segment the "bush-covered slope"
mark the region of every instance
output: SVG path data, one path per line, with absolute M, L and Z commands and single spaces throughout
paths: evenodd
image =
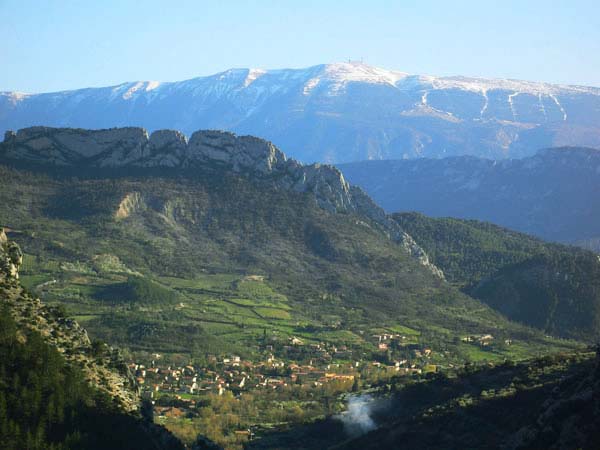
M 550 334 L 571 337 L 592 342 L 600 338 L 600 262 L 594 253 L 576 248 L 546 243 L 535 238 L 490 224 L 482 222 L 449 218 L 432 218 L 416 213 L 403 213 L 392 216 L 426 250 L 435 264 L 442 268 L 448 279 L 462 287 L 465 292 L 483 301 L 511 319 L 537 327 Z
M 343 449 L 446 449 L 469 448 L 540 449 L 596 449 L 600 444 L 600 372 L 599 360 L 568 355 L 542 359 L 513 367 L 509 365 L 463 373 L 455 379 L 441 379 L 404 388 L 393 399 L 390 407 L 380 410 L 382 422 L 387 422 L 381 428 L 355 440 L 333 447 Z
M 573 337 L 587 342 L 597 342 L 600 338 L 600 263 L 597 255 L 582 251 L 566 252 L 557 251 L 535 255 L 522 262 L 505 267 L 475 286 L 470 292 L 473 296 L 482 300 L 511 319 L 542 329 L 548 334 Z
M 252 449 L 284 448 L 292 450 L 335 449 L 498 449 L 596 449 L 600 444 L 600 398 L 598 394 L 600 387 L 599 358 L 591 353 L 557 355 L 530 360 L 520 364 L 510 362 L 488 367 L 467 366 L 455 372 L 417 379 L 400 377 L 381 386 L 379 392 L 354 396 L 354 408 L 349 412 L 307 425 L 270 433 L 248 445 Z
M 72 320 L 64 319 L 59 309 L 48 308 L 24 290 L 18 281 L 18 270 L 21 263 L 21 252 L 18 246 L 6 240 L 5 232 L 0 229 L 0 440 L 2 449 L 128 449 L 135 448 L 160 449 L 183 449 L 182 445 L 166 430 L 142 419 L 137 411 L 139 399 L 127 378 L 127 370 L 116 352 L 107 348 L 105 344 L 90 344 L 85 332 Z
M 140 418 L 126 413 L 116 405 L 112 398 L 86 383 L 80 370 L 68 364 L 55 348 L 47 344 L 38 332 L 19 330 L 6 305 L 0 305 L 0 440 L 2 448 L 8 450 L 35 449 L 130 449 L 134 448 L 157 449 L 180 449 L 184 448 L 167 431 L 145 422 Z
M 453 218 L 433 218 L 419 213 L 411 212 L 409 213 L 396 213 L 391 216 L 408 232 L 418 236 L 418 241 L 426 248 L 429 255 L 443 267 L 446 278 L 460 286 L 468 286 L 495 272 L 504 266 L 522 261 L 547 249 L 563 249 L 567 248 L 551 244 L 522 233 L 517 232 L 486 222 Z

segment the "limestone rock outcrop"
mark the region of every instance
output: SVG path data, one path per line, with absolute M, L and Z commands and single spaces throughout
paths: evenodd
M 4 229 L 0 229 L 0 277 L 4 278 L 8 277 L 11 278 L 18 279 L 19 275 L 18 271 L 23 261 L 23 255 L 19 246 L 14 242 L 8 240 Z
M 0 155 L 4 160 L 63 169 L 107 170 L 116 169 L 163 169 L 194 173 L 208 168 L 221 169 L 249 175 L 272 184 L 275 188 L 312 193 L 319 207 L 331 212 L 351 212 L 363 215 L 375 223 L 393 240 L 401 244 L 407 252 L 442 278 L 442 272 L 430 263 L 426 253 L 377 205 L 360 189 L 349 184 L 335 166 L 320 164 L 304 165 L 288 157 L 271 142 L 252 136 L 238 136 L 230 132 L 211 130 L 195 131 L 189 140 L 180 132 L 172 130 L 157 130 L 149 136 L 145 129 L 132 127 L 98 130 L 40 127 L 20 129 L 17 133 L 7 132 L 4 142 L 0 144 Z M 117 212 L 117 217 L 127 215 L 128 210 L 142 202 L 132 194 Z

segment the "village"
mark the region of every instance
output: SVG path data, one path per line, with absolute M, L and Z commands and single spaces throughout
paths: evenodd
M 370 337 L 377 359 L 363 359 L 346 346 L 318 343 L 305 344 L 302 339 L 291 337 L 286 342 L 264 345 L 261 360 L 253 361 L 234 355 L 208 355 L 206 364 L 195 364 L 177 365 L 167 362 L 163 355 L 154 352 L 149 360 L 130 362 L 129 369 L 135 376 L 143 397 L 152 403 L 156 417 L 182 417 L 189 413 L 204 396 L 212 394 L 221 396 L 227 393 L 236 397 L 252 392 L 283 390 L 291 386 L 301 386 L 308 389 L 322 387 L 333 383 L 347 391 L 358 389 L 360 379 L 364 382 L 381 377 L 410 376 L 437 372 L 440 367 L 432 361 L 444 356 L 434 354 L 431 348 L 412 342 L 404 342 L 406 337 L 396 334 L 378 334 Z M 488 346 L 495 339 L 490 335 L 462 337 L 463 342 L 477 342 L 481 346 Z M 392 359 L 390 355 L 403 356 Z

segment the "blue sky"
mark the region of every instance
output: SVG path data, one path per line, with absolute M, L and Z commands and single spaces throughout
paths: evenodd
M 211 74 L 233 67 L 252 67 L 269 68 L 300 67 L 363 57 L 366 63 L 386 68 L 422 74 L 498 77 L 600 86 L 600 4 L 599 0 L 443 1 L 355 1 L 351 0 L 289 1 L 126 1 L 56 1 L 0 0 L 0 89 L 36 92 L 116 84 L 124 81 L 143 80 L 173 81 Z

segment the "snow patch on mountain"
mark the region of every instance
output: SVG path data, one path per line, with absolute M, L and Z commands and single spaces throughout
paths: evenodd
M 31 96 L 33 94 L 31 94 L 20 92 L 14 91 L 16 92 L 0 92 L 0 98 L 4 97 L 9 101 L 7 102 L 13 105 L 13 106 L 20 102 L 21 101 Z
M 520 94 L 518 93 L 520 92 L 514 92 L 508 96 L 508 102 L 510 106 L 511 112 L 514 120 L 515 118 L 516 120 L 517 114 L 514 106 L 513 99 L 513 98 Z
M 489 105 L 489 99 L 487 94 L 487 90 L 483 90 L 482 94 L 484 98 L 484 103 L 481 110 L 480 111 L 480 119 L 483 119 L 483 116 L 487 109 Z
M 292 72 L 295 72 L 296 78 L 303 79 L 303 95 L 310 95 L 316 87 L 323 85 L 327 86 L 327 95 L 337 95 L 342 93 L 349 83 L 385 84 L 394 87 L 399 81 L 408 76 L 408 73 L 387 70 L 370 66 L 361 62 L 343 62 L 316 66 L 305 69 L 288 69 Z
M 146 83 L 145 90 L 147 92 L 151 91 L 159 87 L 162 84 L 158 81 L 149 81 Z
M 387 70 L 367 65 L 361 62 L 350 62 L 346 63 L 339 63 L 329 64 L 325 66 L 324 76 L 328 79 L 339 83 L 358 82 L 388 84 L 395 86 L 397 82 L 410 75 L 407 73 Z
M 249 69 L 246 77 L 244 81 L 243 85 L 245 88 L 247 87 L 254 82 L 254 81 L 262 76 L 267 73 L 265 70 L 259 69 Z
M 567 114 L 565 110 L 561 104 L 559 102 L 556 96 L 552 94 L 549 95 L 561 111 L 563 115 L 563 121 L 566 121 L 567 119 Z
M 306 95 L 310 94 L 311 91 L 320 83 L 321 79 L 319 78 L 311 78 L 304 86 L 303 90 L 303 94 Z
M 125 99 L 129 99 L 132 98 L 136 91 L 137 91 L 142 88 L 147 83 L 143 82 L 137 82 L 132 86 L 124 93 L 122 97 Z
M 419 82 L 424 86 L 428 86 L 432 89 L 440 90 L 451 89 L 456 89 L 469 91 L 478 93 L 482 93 L 492 90 L 501 90 L 516 93 L 526 93 L 534 95 L 540 94 L 549 96 L 567 92 L 574 93 L 582 93 L 600 95 L 600 88 L 583 86 L 578 86 L 554 84 L 507 79 L 494 79 L 459 77 L 439 77 L 423 75 L 417 77 Z

